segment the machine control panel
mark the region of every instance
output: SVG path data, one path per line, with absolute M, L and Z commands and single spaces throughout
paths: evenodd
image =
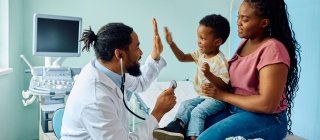
M 43 95 L 48 95 L 53 96 L 59 94 L 64 95 L 68 95 L 70 92 L 74 83 L 74 79 L 73 74 L 75 73 L 71 70 L 75 68 L 67 68 L 63 67 L 55 68 L 49 68 L 43 67 L 41 76 L 33 76 L 30 81 L 29 90 L 35 93 L 37 93 Z M 76 74 L 78 74 L 77 71 Z

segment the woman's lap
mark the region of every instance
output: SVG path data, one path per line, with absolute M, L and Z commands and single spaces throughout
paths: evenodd
M 220 140 L 224 139 L 228 137 L 237 136 L 242 136 L 246 138 L 262 138 L 267 140 L 270 139 L 275 140 L 284 138 L 286 134 L 287 129 L 286 124 L 286 117 L 285 113 L 282 113 L 271 115 L 262 114 L 245 111 L 236 107 L 232 107 L 231 111 L 227 110 L 222 111 L 218 113 L 207 118 L 205 128 L 207 129 L 197 138 L 200 140 Z M 229 113 L 232 111 L 234 113 Z

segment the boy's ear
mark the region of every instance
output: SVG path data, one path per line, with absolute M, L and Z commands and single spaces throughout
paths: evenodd
M 222 38 L 217 38 L 215 41 L 216 46 L 218 46 L 222 45 L 222 41 L 223 43 Z

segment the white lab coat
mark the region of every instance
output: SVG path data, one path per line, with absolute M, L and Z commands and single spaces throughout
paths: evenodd
M 118 140 L 149 140 L 153 139 L 152 133 L 154 129 L 158 127 L 158 121 L 151 115 L 132 133 L 129 132 L 128 116 L 128 112 L 123 103 L 123 94 L 117 85 L 105 74 L 97 70 L 94 66 L 94 61 L 92 61 L 84 67 L 78 77 L 75 83 L 67 101 L 63 118 L 61 132 L 62 140 Z M 142 75 L 139 77 L 134 77 L 127 74 L 125 85 L 126 89 L 132 91 L 144 91 L 158 75 L 160 71 L 166 64 L 165 60 L 161 58 L 159 61 L 155 61 L 149 56 L 146 61 L 145 65 L 141 66 Z M 125 100 L 127 101 L 127 96 L 125 96 Z

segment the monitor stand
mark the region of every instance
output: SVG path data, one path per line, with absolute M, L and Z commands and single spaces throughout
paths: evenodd
M 61 67 L 62 65 L 62 64 L 66 58 L 64 57 L 45 57 L 45 67 Z

